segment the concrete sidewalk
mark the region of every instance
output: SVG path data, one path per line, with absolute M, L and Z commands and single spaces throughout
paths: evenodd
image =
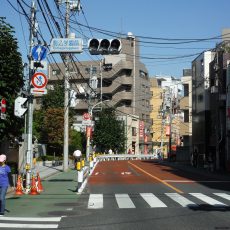
M 38 169 L 40 169 L 40 174 L 43 178 L 42 180 L 42 184 L 44 191 L 37 195 L 24 194 L 22 195 L 16 195 L 13 192 L 10 196 L 8 195 L 6 203 L 6 209 L 5 216 L 8 217 L 57 217 L 64 216 L 71 213 L 71 209 L 72 210 L 76 201 L 79 197 L 79 194 L 75 192 L 77 185 L 77 171 L 73 169 L 70 169 L 66 172 L 60 171 L 60 166 L 52 168 L 42 167 Z
M 38 165 L 32 170 L 32 174 L 37 175 L 38 172 L 41 179 L 42 180 L 43 180 L 52 176 L 59 173 L 63 172 L 63 165 L 55 166 L 50 166 Z M 9 188 L 7 192 L 7 197 L 11 197 L 14 193 L 15 191 L 10 188 Z M 16 189 L 17 178 L 14 178 L 15 187 Z M 69 168 L 72 169 L 73 169 L 73 165 L 70 165 Z
M 230 180 L 230 173 L 228 172 L 222 172 L 214 171 L 212 172 L 206 168 L 200 167 L 194 167 L 188 162 L 176 162 L 164 161 L 159 162 L 159 163 L 173 167 L 177 169 L 180 169 L 184 171 L 190 172 L 196 174 L 203 175 L 214 178 L 217 180 L 226 180 L 226 181 Z

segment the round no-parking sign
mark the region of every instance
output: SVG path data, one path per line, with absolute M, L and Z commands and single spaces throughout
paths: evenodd
M 47 84 L 48 80 L 47 76 L 44 73 L 38 72 L 36 73 L 32 76 L 31 82 L 32 84 L 35 88 L 45 88 Z

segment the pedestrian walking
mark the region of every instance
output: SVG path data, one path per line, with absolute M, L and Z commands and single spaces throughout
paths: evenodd
M 198 166 L 198 152 L 196 148 L 193 153 L 193 166 L 196 167 Z
M 13 187 L 13 180 L 10 167 L 6 164 L 6 155 L 2 154 L 0 156 L 0 216 L 4 216 L 5 210 L 6 196 L 7 190 L 9 186 Z

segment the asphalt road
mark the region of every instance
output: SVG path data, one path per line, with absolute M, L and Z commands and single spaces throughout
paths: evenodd
M 125 230 L 130 229 L 135 230 L 162 229 L 166 230 L 181 229 L 185 230 L 214 229 L 230 229 L 230 184 L 228 180 L 217 179 L 211 175 L 203 175 L 179 169 L 152 161 L 105 161 L 99 163 L 92 174 L 84 191 L 76 202 L 71 214 L 60 221 L 59 228 L 66 229 L 96 229 Z
M 45 190 L 38 195 L 13 195 L 8 198 L 6 204 L 7 211 L 5 216 L 0 218 L 0 229 L 66 229 L 120 230 L 124 229 L 141 230 L 156 229 L 167 230 L 180 229 L 184 230 L 215 229 L 230 229 L 230 177 L 225 175 L 221 175 L 175 163 L 132 160 L 134 161 L 103 161 L 98 163 L 94 169 L 82 194 L 75 193 L 77 182 L 77 171 L 72 169 L 67 172 L 60 172 L 41 181 Z

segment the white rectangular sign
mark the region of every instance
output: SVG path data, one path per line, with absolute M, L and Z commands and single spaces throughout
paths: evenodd
M 40 95 L 47 94 L 47 89 L 43 88 L 41 89 L 35 88 L 31 88 L 31 94 L 36 95 Z
M 82 126 L 94 126 L 95 122 L 91 120 L 82 120 Z
M 83 52 L 83 40 L 80 38 L 54 38 L 51 40 L 50 49 L 50 53 L 79 53 Z

